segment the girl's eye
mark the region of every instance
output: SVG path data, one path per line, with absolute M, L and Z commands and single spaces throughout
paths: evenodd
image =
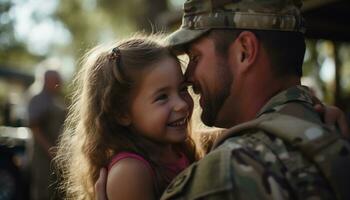
M 164 94 L 160 94 L 162 95 L 157 96 L 155 100 L 155 102 L 158 101 L 162 101 L 167 99 L 168 97 L 168 95 Z

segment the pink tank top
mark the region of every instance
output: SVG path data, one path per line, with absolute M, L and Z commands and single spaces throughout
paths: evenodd
M 112 168 L 114 164 L 115 164 L 119 161 L 126 158 L 130 158 L 138 160 L 145 164 L 150 171 L 153 177 L 155 177 L 155 173 L 153 168 L 151 167 L 150 163 L 141 156 L 134 153 L 126 152 L 122 152 L 117 154 L 111 159 L 111 160 L 108 166 L 108 171 Z M 170 173 L 174 176 L 170 178 L 172 179 L 173 178 L 179 173 L 187 167 L 190 165 L 188 158 L 183 154 L 181 152 L 180 157 L 176 162 L 177 163 L 167 164 L 165 166 Z
M 147 161 L 142 157 L 134 153 L 126 152 L 122 152 L 117 154 L 111 159 L 111 160 L 108 166 L 108 171 L 110 171 L 110 170 L 113 166 L 115 164 L 119 161 L 126 158 L 132 158 L 140 161 L 145 164 L 150 171 L 153 177 L 155 174 L 153 168 L 151 166 L 148 161 Z

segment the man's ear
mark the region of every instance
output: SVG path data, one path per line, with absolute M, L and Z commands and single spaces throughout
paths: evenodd
M 240 53 L 238 56 L 239 62 L 248 69 L 249 67 L 250 66 L 255 62 L 259 48 L 259 42 L 255 34 L 249 31 L 244 31 L 240 33 L 237 39 L 238 45 L 238 52 Z

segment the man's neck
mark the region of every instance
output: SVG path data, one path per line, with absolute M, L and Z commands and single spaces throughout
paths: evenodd
M 287 77 L 282 79 L 276 80 L 272 80 L 269 82 L 264 82 L 270 84 L 257 84 L 248 90 L 249 91 L 245 97 L 242 101 L 242 104 L 240 108 L 241 109 L 239 113 L 241 113 L 239 123 L 245 122 L 251 120 L 255 118 L 257 114 L 262 108 L 272 97 L 276 95 L 280 92 L 289 88 L 296 85 L 300 85 L 300 78 L 296 77 Z
M 252 83 L 254 84 L 245 84 L 245 87 L 241 88 L 240 100 L 236 99 L 237 95 L 232 95 L 228 97 L 223 106 L 220 114 L 221 116 L 220 123 L 216 126 L 224 128 L 229 128 L 238 124 L 246 122 L 254 119 L 263 106 L 274 96 L 280 92 L 289 88 L 296 85 L 300 85 L 300 78 L 296 77 L 285 77 L 287 78 L 273 79 L 258 82 L 260 81 L 254 80 Z

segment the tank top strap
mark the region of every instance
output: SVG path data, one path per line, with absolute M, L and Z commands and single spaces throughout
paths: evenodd
M 108 171 L 110 171 L 110 170 L 113 166 L 115 164 L 121 160 L 126 158 L 130 158 L 138 160 L 142 162 L 150 171 L 153 177 L 155 177 L 155 173 L 153 168 L 151 167 L 150 163 L 141 156 L 137 154 L 129 152 L 123 152 L 116 154 L 111 160 L 108 166 Z

